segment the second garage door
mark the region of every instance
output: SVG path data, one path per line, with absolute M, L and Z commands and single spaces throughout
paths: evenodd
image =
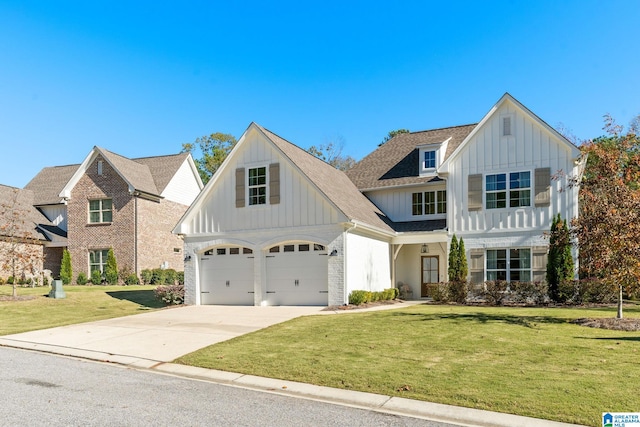
M 293 244 L 276 245 L 268 250 L 266 262 L 266 297 L 268 305 L 316 305 L 323 306 L 328 304 L 328 258 L 326 248 L 322 245 L 311 243 L 297 243 Z
M 254 256 L 251 249 L 238 247 L 219 247 L 205 252 L 200 258 L 200 270 L 201 304 L 236 305 L 254 305 Z

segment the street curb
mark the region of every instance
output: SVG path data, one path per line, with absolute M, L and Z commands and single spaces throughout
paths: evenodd
M 579 425 L 565 423 L 462 407 L 427 402 L 397 397 L 334 388 L 290 381 L 260 377 L 236 373 L 169 363 L 164 363 L 154 366 L 152 370 L 172 375 L 191 378 L 250 389 L 350 406 L 400 415 L 421 418 L 433 421 L 451 423 L 471 427 L 585 427 Z

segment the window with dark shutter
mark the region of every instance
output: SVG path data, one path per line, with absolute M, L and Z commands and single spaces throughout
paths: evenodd
M 535 206 L 539 207 L 550 206 L 550 190 L 551 172 L 550 168 L 539 168 L 535 170 Z
M 245 206 L 245 168 L 237 168 L 235 173 L 236 183 L 236 207 L 241 208 Z
M 474 174 L 468 176 L 468 200 L 467 202 L 469 211 L 476 211 L 482 209 L 482 174 Z
M 269 165 L 269 204 L 280 204 L 280 180 L 279 163 L 274 163 Z

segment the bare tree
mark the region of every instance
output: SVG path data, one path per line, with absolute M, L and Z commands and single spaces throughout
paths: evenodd
M 356 160 L 352 157 L 348 155 L 343 155 L 342 152 L 345 144 L 344 139 L 341 135 L 337 135 L 333 140 L 317 146 L 314 145 L 308 148 L 307 152 L 324 161 L 339 170 L 346 171 L 353 167 L 356 163 Z
M 19 188 L 0 186 L 0 271 L 10 271 L 13 278 L 13 297 L 17 298 L 17 286 L 19 278 L 33 277 L 42 266 L 43 258 L 42 244 L 35 229 L 35 223 L 30 220 L 32 208 L 30 202 L 23 194 Z

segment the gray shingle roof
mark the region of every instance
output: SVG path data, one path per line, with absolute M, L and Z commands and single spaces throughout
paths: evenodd
M 368 199 L 361 193 L 344 173 L 270 131 L 256 124 L 261 131 L 296 165 L 339 210 L 350 220 L 355 220 L 387 232 L 393 232 L 385 215 Z
M 29 190 L 0 185 L 0 235 L 29 239 L 45 240 L 44 236 L 38 232 L 37 228 L 38 224 L 43 223 L 51 225 L 46 219 L 33 205 L 34 193 Z
M 33 192 L 35 205 L 42 205 L 57 204 L 61 202 L 59 195 L 61 191 L 69 181 L 80 165 L 77 164 L 73 165 L 52 167 L 44 167 L 24 188 Z
M 160 195 L 188 156 L 188 152 L 172 155 L 149 157 L 130 159 L 99 147 L 95 147 L 136 190 L 155 195 Z M 33 192 L 35 205 L 45 205 L 62 203 L 59 195 L 81 164 L 43 168 L 24 188 Z
M 422 183 L 441 180 L 437 177 L 419 177 L 419 151 L 416 147 L 426 144 L 442 142 L 451 138 L 447 146 L 447 151 L 443 160 L 447 159 L 459 145 L 476 126 L 476 124 L 472 124 L 403 134 L 400 134 L 391 139 L 360 161 L 351 169 L 347 171 L 347 175 L 360 190 Z
M 137 163 L 145 165 L 149 168 L 159 194 L 163 192 L 175 174 L 182 165 L 189 155 L 189 153 L 178 153 L 180 154 L 140 158 L 132 159 Z

